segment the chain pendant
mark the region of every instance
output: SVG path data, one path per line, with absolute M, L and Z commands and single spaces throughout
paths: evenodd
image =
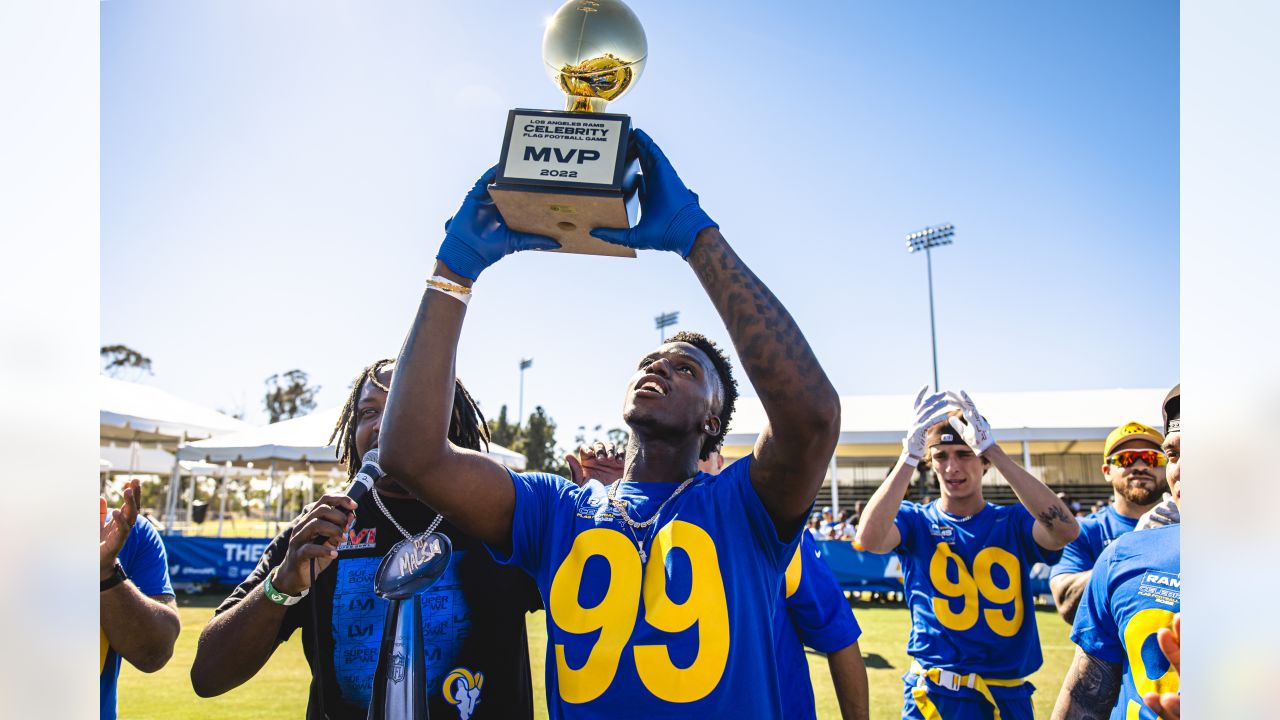
M 647 552 L 643 549 L 641 541 L 637 540 L 636 542 L 639 556 L 642 566 L 647 560 Z

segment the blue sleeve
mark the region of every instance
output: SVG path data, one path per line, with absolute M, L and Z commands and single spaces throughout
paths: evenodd
M 169 576 L 166 550 L 160 536 L 150 521 L 140 518 L 135 524 L 118 557 L 125 572 L 141 593 L 147 596 L 174 595 Z
M 763 551 L 771 563 L 781 571 L 789 562 L 801 536 L 807 534 L 803 523 L 798 524 L 794 533 L 786 538 L 780 538 L 776 526 L 751 482 L 749 471 L 753 456 L 749 454 L 733 463 L 717 476 L 713 485 L 724 508 L 740 508 L 750 535 L 755 539 L 757 547 Z
M 495 560 L 502 564 L 512 564 L 535 576 L 540 568 L 549 538 L 549 529 L 553 526 L 556 507 L 575 486 L 565 478 L 545 473 L 518 473 L 507 468 L 515 490 L 515 502 L 513 510 L 511 546 L 509 554 L 499 549 L 486 546 Z
M 922 506 L 905 500 L 901 502 L 898 512 L 894 517 L 894 522 L 900 534 L 900 541 L 893 551 L 901 554 L 909 554 L 915 546 L 915 530 Z
M 829 653 L 844 649 L 859 639 L 861 631 L 851 608 L 828 565 L 819 555 L 815 541 L 805 532 L 799 547 L 801 574 L 795 590 L 785 598 L 784 607 L 803 644 L 820 652 Z
M 1124 662 L 1125 655 L 1117 624 L 1113 615 L 1110 593 L 1111 575 L 1115 558 L 1113 546 L 1109 546 L 1099 557 L 1077 611 L 1070 639 L 1088 654 L 1106 662 L 1119 664 Z
M 1033 532 L 1036 520 L 1025 506 L 1019 503 L 1011 506 L 1001 506 L 1009 508 L 1008 512 L 1013 513 L 1018 531 L 1019 541 L 1024 557 L 1031 563 L 1039 562 L 1052 566 L 1058 563 L 1063 554 L 1062 550 L 1049 550 L 1042 547 L 1035 540 Z
M 1050 578 L 1055 577 L 1061 574 L 1073 574 L 1088 571 L 1092 569 L 1096 560 L 1092 547 L 1092 536 L 1098 526 L 1094 523 L 1083 519 L 1079 521 L 1080 527 L 1080 535 L 1063 549 L 1061 560 L 1052 568 Z

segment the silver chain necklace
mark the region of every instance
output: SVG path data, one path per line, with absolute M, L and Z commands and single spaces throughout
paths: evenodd
M 696 475 L 687 479 L 665 500 L 661 504 L 651 517 L 646 521 L 638 522 L 630 518 L 627 508 L 629 503 L 617 498 L 618 490 L 624 481 L 620 479 L 616 481 L 610 489 L 607 498 L 614 512 L 626 525 L 636 544 L 640 560 L 643 565 L 647 560 L 647 553 L 644 549 L 642 539 L 636 535 L 635 530 L 643 530 L 653 525 L 660 515 L 663 509 L 689 486 L 697 476 Z M 647 531 L 644 535 L 644 539 L 648 539 L 651 533 Z
M 412 537 L 408 531 L 395 520 L 383 502 L 376 488 L 371 488 L 373 497 L 377 506 L 384 515 L 403 536 L 406 540 Z M 424 534 L 428 535 L 435 531 L 443 519 L 442 514 L 437 513 L 434 519 Z

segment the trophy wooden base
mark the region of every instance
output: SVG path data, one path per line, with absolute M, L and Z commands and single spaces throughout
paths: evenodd
M 520 232 L 534 233 L 551 237 L 562 244 L 558 252 L 617 257 L 637 257 L 633 249 L 600 240 L 588 234 L 590 230 L 603 227 L 626 228 L 632 226 L 627 199 L 620 193 L 590 193 L 557 191 L 553 189 L 495 184 L 488 188 L 496 206 L 509 227 Z

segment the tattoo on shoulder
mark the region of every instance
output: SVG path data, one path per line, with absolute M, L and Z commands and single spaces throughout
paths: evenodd
M 1071 720 L 1102 720 L 1108 717 L 1120 693 L 1122 677 L 1121 665 L 1105 662 L 1081 651 L 1077 651 L 1077 657 L 1064 682 L 1069 689 L 1072 712 L 1067 716 Z
M 1041 523 L 1048 529 L 1052 529 L 1055 521 L 1064 522 L 1069 521 L 1071 518 L 1060 505 L 1055 504 L 1045 511 L 1040 513 L 1038 517 Z

